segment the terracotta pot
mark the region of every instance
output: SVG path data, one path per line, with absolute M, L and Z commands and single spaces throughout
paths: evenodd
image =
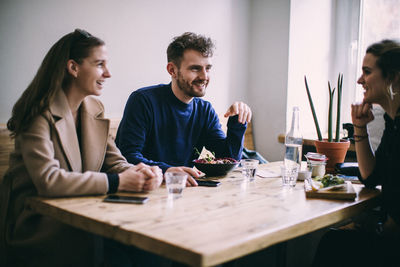
M 350 141 L 346 140 L 340 140 L 340 142 L 328 142 L 326 138 L 322 141 L 315 141 L 315 144 L 317 152 L 326 155 L 328 158 L 326 169 L 327 173 L 334 173 L 335 171 L 335 167 L 336 163 L 343 163 L 348 149 L 350 145 Z

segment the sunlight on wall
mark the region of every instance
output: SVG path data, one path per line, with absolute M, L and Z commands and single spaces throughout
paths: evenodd
M 290 128 L 292 112 L 291 111 L 293 106 L 298 106 L 300 110 L 300 129 L 304 136 L 310 136 L 315 138 L 317 136 L 311 111 L 308 101 L 304 81 L 304 77 L 306 74 L 322 133 L 326 130 L 327 116 L 322 114 L 327 114 L 328 104 L 328 88 L 327 84 L 328 78 L 329 68 L 331 33 L 331 13 L 332 9 L 330 1 L 301 0 L 303 1 L 291 1 L 291 11 L 289 53 L 288 95 L 287 102 L 286 129 Z

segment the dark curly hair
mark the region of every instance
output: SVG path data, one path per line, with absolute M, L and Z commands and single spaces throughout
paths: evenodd
M 377 67 L 381 69 L 383 77 L 386 78 L 393 79 L 400 74 L 400 42 L 395 40 L 390 40 L 386 39 L 371 45 L 367 48 L 366 53 L 369 53 L 377 57 L 377 62 L 376 60 Z
M 175 37 L 169 45 L 167 49 L 167 56 L 168 62 L 172 62 L 179 67 L 181 63 L 183 56 L 185 50 L 192 49 L 201 53 L 205 57 L 211 57 L 213 54 L 213 50 L 215 47 L 211 39 L 204 36 L 200 35 L 190 32 L 186 32 L 180 36 Z

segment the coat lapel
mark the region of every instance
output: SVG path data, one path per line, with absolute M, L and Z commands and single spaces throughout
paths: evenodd
M 81 144 L 83 168 L 83 171 L 100 171 L 104 160 L 107 149 L 107 142 L 109 130 L 109 120 L 102 117 L 103 113 L 103 109 L 99 102 L 90 97 L 86 97 L 81 106 Z
M 77 134 L 75 125 L 73 117 L 68 104 L 67 99 L 63 91 L 60 89 L 56 95 L 54 100 L 50 106 L 50 111 L 55 118 L 56 116 L 55 124 L 55 128 L 59 137 L 61 145 L 64 151 L 66 157 L 70 165 L 72 171 L 82 172 L 82 163 L 81 156 Z

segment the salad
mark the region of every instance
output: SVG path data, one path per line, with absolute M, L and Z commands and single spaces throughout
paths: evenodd
M 213 154 L 211 155 L 207 153 L 205 157 L 203 158 L 194 160 L 195 163 L 208 164 L 228 164 L 237 163 L 237 161 L 235 159 L 227 157 L 221 158 L 216 158 L 214 152 L 210 152 Z M 193 148 L 195 149 L 195 153 L 199 155 L 200 157 L 200 152 L 196 149 L 198 148 Z
M 327 174 L 322 177 L 316 176 L 318 177 L 314 178 L 310 181 L 311 187 L 313 191 L 322 190 L 334 190 L 344 188 L 342 187 L 346 184 L 345 183 L 344 179 L 335 175 L 329 174 Z
M 327 187 L 343 184 L 344 184 L 344 179 L 340 177 L 331 174 L 327 174 L 322 177 L 316 177 L 315 180 L 321 182 L 324 188 Z
M 193 161 L 197 163 L 208 164 L 226 164 L 237 163 L 237 161 L 236 160 L 232 158 L 227 157 L 225 158 L 204 158 L 195 160 Z

